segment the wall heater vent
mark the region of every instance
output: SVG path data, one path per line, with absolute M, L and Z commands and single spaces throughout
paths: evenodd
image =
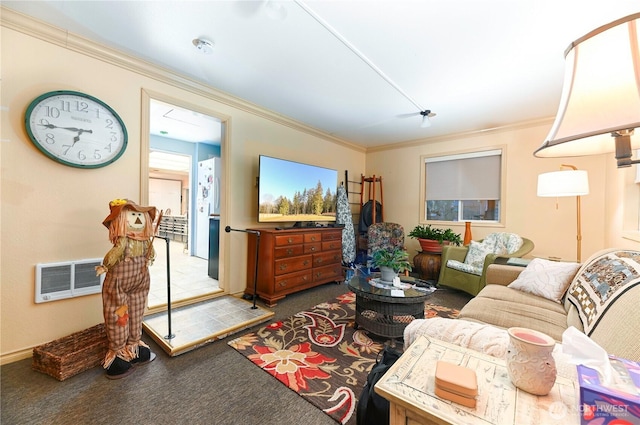
M 105 274 L 96 277 L 95 267 L 102 263 L 102 258 L 40 264 L 36 264 L 36 281 L 35 302 L 40 303 L 81 296 L 92 294 L 100 293 Z

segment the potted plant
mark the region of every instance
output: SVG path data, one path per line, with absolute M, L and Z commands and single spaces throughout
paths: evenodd
M 408 234 L 409 237 L 417 239 L 420 244 L 422 250 L 426 252 L 441 252 L 443 244 L 451 244 L 459 246 L 462 242 L 462 238 L 460 234 L 456 233 L 450 228 L 444 229 L 434 228 L 429 224 L 424 225 L 416 225 Z
M 411 264 L 408 260 L 409 256 L 406 250 L 399 248 L 393 249 L 382 249 L 374 252 L 372 256 L 372 263 L 373 267 L 379 268 L 382 274 L 381 279 L 388 282 L 393 281 L 393 278 L 398 275 L 399 272 L 409 271 L 413 270 Z

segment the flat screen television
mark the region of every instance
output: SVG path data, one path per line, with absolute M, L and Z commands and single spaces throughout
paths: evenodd
M 260 155 L 259 160 L 259 180 L 258 223 L 296 223 L 295 226 L 307 226 L 324 222 L 336 222 L 336 195 L 338 174 L 336 170 L 313 165 Z

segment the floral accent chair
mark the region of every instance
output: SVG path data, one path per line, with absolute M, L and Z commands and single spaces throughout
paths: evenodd
M 395 248 L 404 249 L 404 243 L 405 235 L 403 227 L 400 224 L 388 222 L 384 222 L 380 223 L 375 223 L 370 225 L 367 231 L 368 245 L 368 255 L 371 256 L 374 252 L 382 249 Z
M 503 232 L 496 232 L 488 235 L 485 239 L 478 241 L 473 241 L 467 246 L 460 247 L 451 245 L 443 247 L 441 262 L 442 266 L 439 275 L 438 284 L 464 291 L 475 296 L 486 284 L 485 275 L 487 267 L 495 261 L 497 257 L 521 257 L 532 251 L 534 247 L 533 242 L 516 234 Z

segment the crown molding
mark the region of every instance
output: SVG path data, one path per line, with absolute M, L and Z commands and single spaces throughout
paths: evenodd
M 366 148 L 362 146 L 336 137 L 245 100 L 234 96 L 168 69 L 61 29 L 0 5 L 0 24 L 4 27 L 110 64 L 206 98 L 293 129 L 354 150 L 365 152 Z
M 547 117 L 545 118 L 537 119 L 519 122 L 497 127 L 449 134 L 441 136 L 437 136 L 429 138 L 417 139 L 395 144 L 390 144 L 373 147 L 367 149 L 367 153 L 371 153 L 376 152 L 402 148 L 408 148 L 428 144 L 474 137 L 487 134 L 493 134 L 529 128 L 544 125 L 551 126 L 555 118 L 553 117 Z

